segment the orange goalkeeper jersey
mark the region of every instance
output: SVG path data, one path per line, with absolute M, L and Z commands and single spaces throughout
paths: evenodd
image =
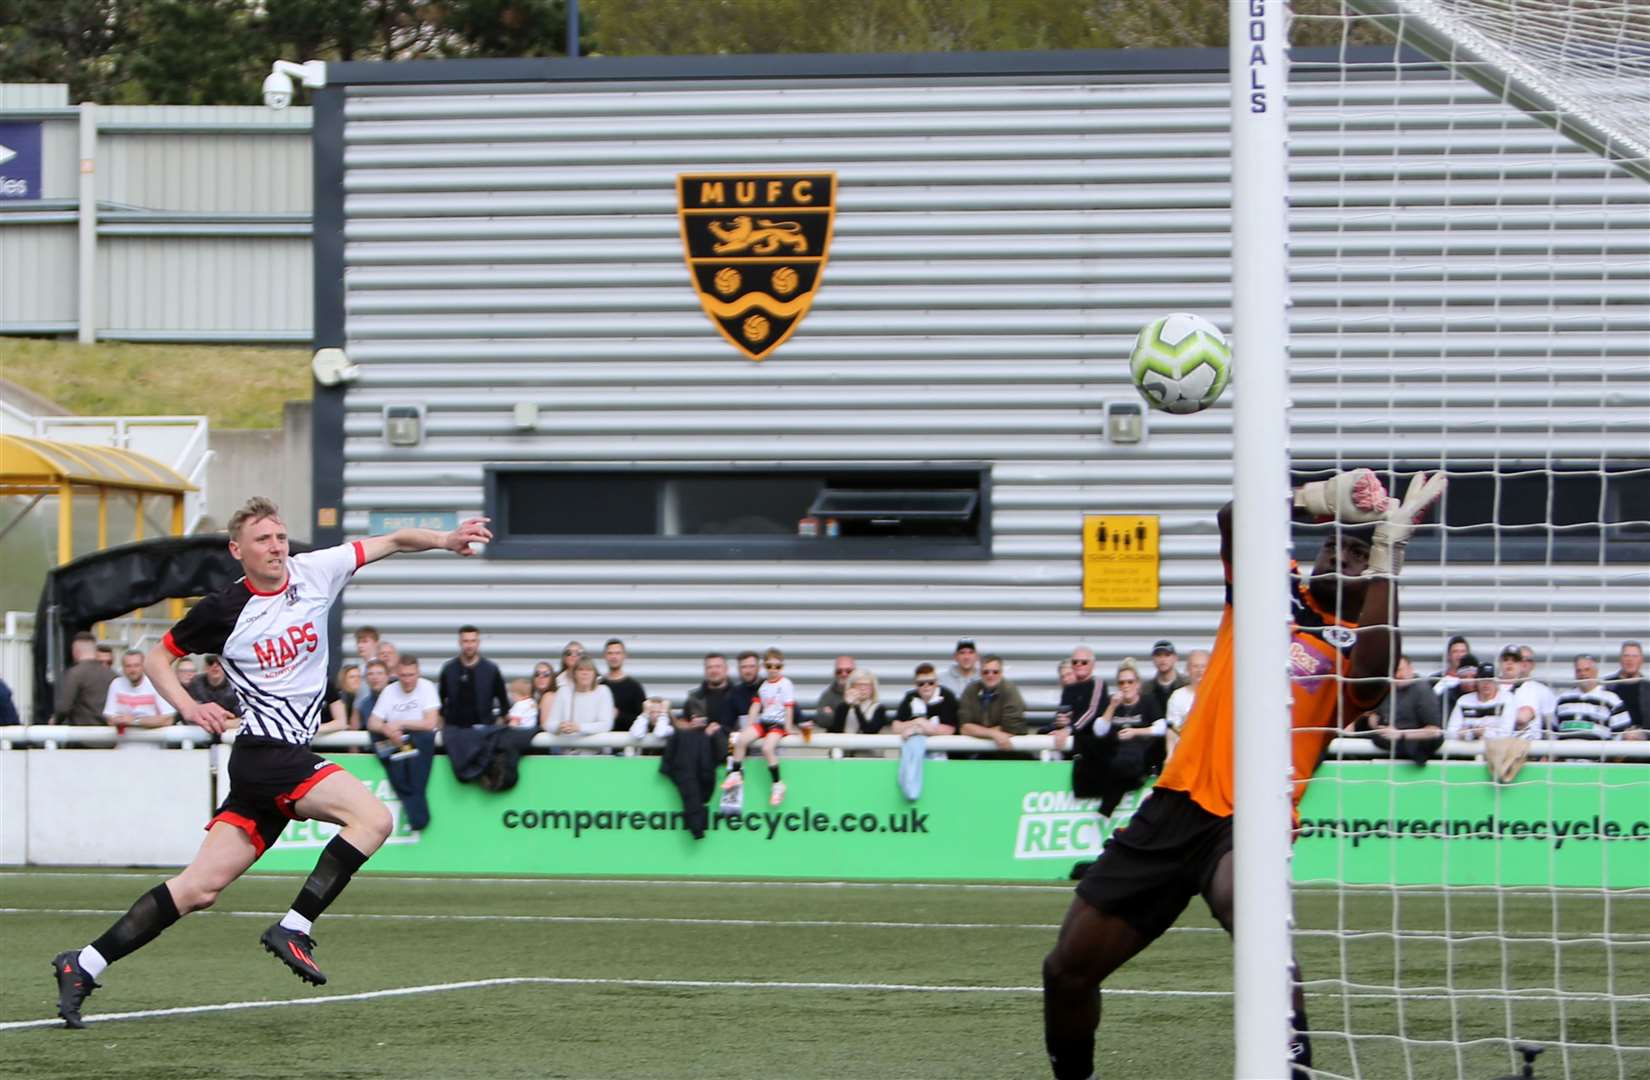
M 1296 806 L 1329 744 L 1340 728 L 1342 688 L 1358 626 L 1324 611 L 1309 594 L 1305 580 L 1291 572 L 1291 636 L 1289 659 L 1292 694 L 1292 763 Z M 1202 808 L 1219 816 L 1233 814 L 1234 665 L 1231 586 L 1228 579 L 1223 614 L 1204 679 L 1198 688 L 1179 741 L 1155 786 L 1184 791 Z

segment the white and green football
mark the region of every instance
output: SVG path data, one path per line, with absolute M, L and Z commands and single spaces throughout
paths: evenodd
M 1230 376 L 1231 349 L 1222 331 L 1206 320 L 1194 314 L 1176 313 L 1155 319 L 1138 333 L 1130 358 L 1130 371 L 1135 386 L 1150 407 L 1173 414 L 1194 414 L 1212 405 L 1226 389 Z

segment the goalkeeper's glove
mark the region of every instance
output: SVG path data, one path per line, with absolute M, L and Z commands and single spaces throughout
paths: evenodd
M 1390 505 L 1396 505 L 1397 501 L 1388 495 L 1377 473 L 1370 468 L 1360 468 L 1338 474 L 1326 480 L 1309 482 L 1294 492 L 1294 506 L 1321 521 L 1334 521 L 1342 523 L 1366 523 L 1382 520 Z
M 1369 563 L 1365 573 L 1369 576 L 1396 576 L 1401 569 L 1405 548 L 1414 529 L 1434 503 L 1442 497 L 1448 481 L 1442 472 L 1430 474 L 1418 473 L 1412 478 L 1402 500 L 1389 499 L 1389 508 L 1380 516 L 1373 533 Z

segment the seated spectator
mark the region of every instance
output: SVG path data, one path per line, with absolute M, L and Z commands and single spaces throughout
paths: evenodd
M 969 682 L 959 697 L 958 708 L 959 734 L 993 740 L 1001 751 L 1012 750 L 1012 736 L 1027 734 L 1024 698 L 1018 688 L 1004 677 L 1004 662 L 1000 656 L 993 654 L 980 660 L 978 681 Z M 943 676 L 940 684 L 947 685 Z
M 1624 737 L 1631 740 L 1642 740 L 1650 738 L 1650 678 L 1645 677 L 1643 671 L 1643 647 L 1637 640 L 1628 640 L 1621 644 L 1618 656 L 1618 669 L 1609 678 L 1606 686 L 1622 700 L 1630 719 L 1630 726 Z
M 1155 672 L 1154 676 L 1144 687 L 1143 693 L 1152 700 L 1159 716 L 1166 717 L 1168 701 L 1173 692 L 1187 685 L 1187 680 L 1178 670 L 1179 659 L 1174 644 L 1165 638 L 1154 643 L 1151 656 Z
M 738 724 L 728 732 L 730 741 L 737 735 L 739 727 L 745 725 L 758 702 L 761 688 L 764 684 L 762 657 L 756 652 L 748 650 L 740 653 L 737 659 L 738 682 L 734 684 L 730 702 Z
M 509 713 L 510 705 L 503 675 L 496 663 L 481 655 L 481 641 L 479 629 L 467 624 L 458 630 L 459 655 L 445 662 L 439 673 L 437 686 L 444 727 L 468 727 L 493 724 Z
M 1187 683 L 1170 695 L 1165 715 L 1167 734 L 1166 756 L 1173 751 L 1173 742 L 1182 729 L 1195 701 L 1196 692 L 1207 671 L 1210 655 L 1207 650 L 1197 649 L 1188 654 L 1186 662 Z
M 760 741 L 764 759 L 769 769 L 772 782 L 769 801 L 771 806 L 781 806 L 786 793 L 786 786 L 781 779 L 778 758 L 778 743 L 788 733 L 795 730 L 796 702 L 794 684 L 784 673 L 784 655 L 778 648 L 768 648 L 762 658 L 766 677 L 757 690 L 757 697 L 750 706 L 749 723 L 733 740 L 733 755 L 722 788 L 730 794 L 743 787 L 742 766 L 750 745 Z
M 558 690 L 566 687 L 572 678 L 571 672 L 579 660 L 583 659 L 585 655 L 585 649 L 579 641 L 571 641 L 563 649 L 561 655 L 561 666 L 556 675 L 556 686 Z
M 1438 698 L 1424 680 L 1419 678 L 1410 659 L 1401 655 L 1396 666 L 1391 691 L 1378 708 L 1362 714 L 1355 722 L 1356 729 L 1368 733 L 1375 746 L 1394 757 L 1403 757 L 1421 766 L 1438 751 L 1443 741 Z
M 421 677 L 418 657 L 410 655 L 397 655 L 396 682 L 387 684 L 378 692 L 367 721 L 368 730 L 379 738 L 373 749 L 384 765 L 387 777 L 400 800 L 407 825 L 416 832 L 426 828 L 431 818 L 426 789 L 434 758 L 435 732 L 441 722 L 438 691 L 430 681 Z
M 1471 653 L 1465 655 L 1452 673 L 1440 679 L 1434 686 L 1434 693 L 1439 699 L 1441 716 L 1448 717 L 1461 697 L 1473 694 L 1476 683 L 1476 673 L 1484 665 Z
M 913 688 L 905 694 L 897 708 L 891 731 L 903 739 L 915 734 L 932 735 L 950 735 L 956 733 L 958 702 L 950 690 L 940 685 L 937 672 L 932 664 L 924 662 L 915 667 Z
M 174 674 L 180 684 L 186 688 L 190 685 L 197 676 L 198 670 L 194 661 L 191 657 L 186 656 L 176 660 L 173 665 Z
M 1075 668 L 1072 661 L 1068 658 L 1060 660 L 1057 666 L 1057 677 L 1058 685 L 1063 688 L 1073 684 L 1076 680 Z
M 594 660 L 582 656 L 572 665 L 569 685 L 557 693 L 550 717 L 550 729 L 553 733 L 566 736 L 599 734 L 611 732 L 614 726 L 615 712 L 611 691 L 600 682 Z
M 1591 740 L 1596 741 L 1628 738 L 1629 731 L 1643 731 L 1631 728 L 1631 718 L 1621 697 L 1599 683 L 1599 658 L 1586 654 L 1575 656 L 1573 663 L 1575 686 L 1556 696 L 1555 709 L 1554 737 L 1561 740 Z
M 512 727 L 528 727 L 535 728 L 539 726 L 538 706 L 532 695 L 532 681 L 524 678 L 516 678 L 509 681 L 508 691 L 511 704 L 506 716 L 506 723 Z
M 1556 695 L 1546 684 L 1534 678 L 1535 652 L 1530 646 L 1506 646 L 1503 652 L 1502 662 L 1505 669 L 1509 652 L 1515 661 L 1515 679 L 1512 692 L 1513 703 L 1509 706 L 1516 730 L 1526 739 L 1539 739 L 1552 728 Z
M 398 649 L 392 642 L 380 640 L 377 651 L 377 659 L 382 660 L 393 678 L 399 669 L 400 654 Z
M 96 643 L 96 660 L 112 671 L 115 666 L 115 648 L 112 644 L 104 643 Z
M 551 712 L 556 694 L 556 671 L 553 664 L 548 661 L 539 661 L 535 665 L 531 683 L 533 700 L 538 711 L 538 726 L 548 731 Z
M 833 665 L 833 680 L 820 694 L 816 702 L 816 712 L 821 721 L 828 726 L 837 708 L 843 702 L 849 676 L 853 674 L 857 666 L 854 657 L 846 655 L 836 656 Z
M 1512 718 L 1503 714 L 1510 698 L 1495 677 L 1495 668 L 1487 663 L 1478 667 L 1470 680 L 1463 677 L 1464 693 L 1456 702 L 1445 727 L 1446 738 L 1472 741 L 1514 735 Z M 1464 676 L 1467 670 L 1463 665 L 1457 676 Z
M 162 728 L 172 725 L 177 719 L 171 705 L 161 697 L 144 671 L 144 654 L 138 650 L 126 650 L 121 659 L 121 672 L 109 685 L 105 697 L 104 718 L 122 734 L 127 727 L 133 725 L 144 728 Z M 151 748 L 160 749 L 159 744 L 147 744 Z M 123 749 L 140 744 L 122 744 Z
M 1069 743 L 1070 732 L 1075 725 L 1090 722 L 1099 712 L 1106 698 L 1107 690 L 1103 680 L 1096 677 L 1094 651 L 1086 646 L 1077 646 L 1067 662 L 1072 665 L 1073 681 L 1063 688 L 1053 722 L 1040 729 L 1038 734 L 1053 734 L 1056 749 L 1064 751 Z
M 185 686 L 193 700 L 203 703 L 215 703 L 231 714 L 238 715 L 240 710 L 238 696 L 228 679 L 220 657 L 209 653 L 203 660 L 204 670 Z
M 700 730 L 711 741 L 714 760 L 719 763 L 727 758 L 730 733 L 739 730 L 742 714 L 735 704 L 733 684 L 729 681 L 726 657 L 719 653 L 709 653 L 702 660 L 703 679 L 700 684 L 688 694 L 684 704 L 682 718 L 672 725 L 679 732 L 686 726 Z
M 341 666 L 326 699 L 327 718 L 317 727 L 316 735 L 350 729 L 354 703 L 362 685 L 360 667 L 354 663 Z
M 63 671 L 58 683 L 53 721 L 59 724 L 83 726 L 99 726 L 104 724 L 105 706 L 110 686 L 117 677 L 111 666 L 103 664 L 99 654 L 100 647 L 92 633 L 84 632 L 75 635 L 71 644 L 71 665 Z
M 1100 799 L 1099 813 L 1109 818 L 1124 796 L 1137 789 L 1148 777 L 1160 769 L 1163 762 L 1166 724 L 1153 699 L 1143 693 L 1141 676 L 1132 659 L 1125 659 L 1116 672 L 1116 690 L 1108 696 L 1106 709 L 1098 716 L 1086 721 L 1080 718 L 1073 725 L 1074 760 L 1072 774 L 1072 791 L 1079 797 Z
M 860 668 L 850 672 L 844 692 L 844 700 L 838 704 L 826 722 L 827 730 L 833 733 L 856 734 L 877 734 L 888 724 L 887 708 L 879 701 L 879 686 L 874 674 L 867 669 Z
M 954 662 L 940 677 L 940 685 L 948 689 L 961 700 L 965 688 L 981 679 L 981 669 L 975 641 L 971 639 L 962 639 L 957 642 L 954 651 Z
M 637 739 L 646 738 L 649 734 L 662 738 L 671 736 L 673 732 L 673 723 L 668 699 L 655 696 L 644 699 L 641 711 L 632 722 L 628 729 L 630 736 Z
M 362 686 L 356 696 L 351 718 L 351 726 L 358 730 L 366 730 L 369 725 L 369 720 L 378 698 L 390 681 L 388 669 L 382 661 L 374 659 L 367 662 Z
M 648 696 L 642 682 L 626 673 L 627 650 L 621 639 L 613 638 L 606 642 L 604 648 L 604 658 L 608 671 L 600 681 L 610 690 L 616 710 L 615 729 L 629 731 L 642 712 Z

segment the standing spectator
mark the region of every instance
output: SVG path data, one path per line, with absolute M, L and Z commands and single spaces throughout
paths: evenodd
M 739 730 L 741 713 L 734 706 L 734 688 L 729 679 L 726 657 L 719 653 L 709 653 L 703 659 L 703 680 L 687 695 L 680 720 L 674 724 L 679 732 L 685 727 L 700 731 L 711 741 L 715 762 L 726 760 L 730 733 Z
M 1468 653 L 1463 658 L 1452 673 L 1438 680 L 1434 687 L 1434 692 L 1440 702 L 1440 715 L 1446 717 L 1452 713 L 1455 705 L 1461 697 L 1473 694 L 1476 683 L 1476 673 L 1483 666 L 1476 656 Z
M 383 687 L 371 708 L 367 725 L 369 730 L 380 737 L 374 748 L 401 803 L 409 829 L 420 831 L 428 826 L 431 818 L 426 792 L 435 752 L 435 731 L 441 724 L 438 690 L 430 681 L 421 677 L 419 660 L 416 656 L 402 655 L 397 658 L 396 681 Z
M 1057 678 L 1058 684 L 1062 689 L 1073 684 L 1077 679 L 1073 662 L 1069 658 L 1060 660 L 1057 666 Z
M 966 688 L 981 679 L 981 670 L 975 641 L 971 639 L 961 639 L 956 644 L 953 657 L 954 662 L 940 677 L 940 684 L 948 689 L 960 700 Z
M 551 732 L 565 736 L 601 734 L 614 731 L 615 709 L 611 692 L 600 680 L 594 661 L 588 657 L 581 656 L 571 668 L 568 686 L 557 694 L 551 715 Z
M 103 725 L 104 708 L 109 688 L 118 676 L 99 659 L 99 646 L 92 634 L 83 632 L 75 635 L 71 645 L 72 665 L 63 671 L 58 687 L 54 715 L 55 722 L 68 725 L 93 726 Z
M 177 660 L 174 664 L 174 673 L 180 684 L 186 687 L 197 677 L 198 671 L 196 664 L 189 656 Z
M 1153 644 L 1151 657 L 1155 671 L 1154 678 L 1144 687 L 1144 694 L 1151 699 L 1156 708 L 1159 717 L 1166 717 L 1168 701 L 1175 691 L 1187 685 L 1187 679 L 1181 675 L 1178 669 L 1179 659 L 1175 647 L 1171 641 L 1162 638 Z
M 825 720 L 829 732 L 849 734 L 875 734 L 881 731 L 888 722 L 887 709 L 879 700 L 879 687 L 875 675 L 868 669 L 854 669 L 847 678 L 843 700 Z
M 550 714 L 556 694 L 556 671 L 554 665 L 548 661 L 539 661 L 535 665 L 531 683 L 531 691 L 533 700 L 537 709 L 538 726 L 548 731 Z
M 438 693 L 444 726 L 469 727 L 496 723 L 509 712 L 510 704 L 504 678 L 497 664 L 481 655 L 479 629 L 467 624 L 458 630 L 459 655 L 444 664 L 438 676 Z
M 376 656 L 385 664 L 387 669 L 394 675 L 399 671 L 400 663 L 400 654 L 397 646 L 388 641 L 380 640 Z
M 1116 690 L 1109 694 L 1104 712 L 1074 721 L 1072 791 L 1079 797 L 1100 799 L 1099 814 L 1109 818 L 1125 795 L 1135 790 L 1163 765 L 1166 724 L 1153 698 L 1143 692 L 1141 675 L 1133 660 L 1126 658 L 1116 671 Z
M 122 733 L 129 724 L 145 728 L 160 728 L 172 725 L 176 720 L 176 715 L 169 703 L 163 700 L 144 671 L 144 654 L 139 650 L 131 649 L 122 654 L 121 673 L 110 683 L 105 697 L 104 712 L 106 722 Z M 122 744 L 124 748 L 134 744 Z
M 351 726 L 358 730 L 363 730 L 369 728 L 369 719 L 379 697 L 390 681 L 388 668 L 382 661 L 374 659 L 367 662 L 363 679 L 363 685 L 356 695 L 354 708 L 351 719 Z
M 1027 728 L 1023 696 L 1015 685 L 1004 678 L 1004 663 L 1001 657 L 994 654 L 985 657 L 979 664 L 979 680 L 969 683 L 959 697 L 958 712 L 959 734 L 993 740 L 1001 751 L 1012 750 L 1011 736 L 1026 734 Z
M 958 703 L 955 694 L 940 684 L 934 665 L 924 662 L 915 667 L 913 689 L 907 692 L 898 707 L 892 729 L 894 733 L 904 738 L 913 734 L 948 735 L 956 733 Z
M 842 655 L 836 657 L 833 664 L 833 680 L 820 694 L 816 703 L 817 714 L 823 722 L 829 725 L 838 706 L 843 703 L 849 676 L 853 674 L 857 666 L 854 656 Z
M 1538 739 L 1552 726 L 1556 696 L 1546 684 L 1533 678 L 1535 655 L 1532 647 L 1508 645 L 1503 649 L 1501 659 L 1503 681 L 1508 678 L 1508 662 L 1511 661 L 1512 699 L 1509 710 L 1516 731 L 1525 739 Z
M 354 702 L 359 694 L 363 682 L 359 664 L 346 664 L 341 666 L 335 678 L 331 692 L 327 696 L 326 708 L 329 717 L 317 727 L 317 734 L 321 734 L 350 729 Z
M 215 654 L 206 654 L 203 659 L 204 670 L 185 686 L 193 700 L 202 703 L 215 703 L 230 715 L 238 715 L 240 711 L 238 696 L 224 670 L 221 658 Z
M 1170 696 L 1165 713 L 1165 719 L 1169 734 L 1166 752 L 1172 753 L 1174 737 L 1180 732 L 1194 704 L 1196 692 L 1207 670 L 1210 655 L 1207 650 L 1197 649 L 1188 654 L 1186 662 L 1187 684 L 1178 689 Z
M 723 786 L 724 791 L 732 792 L 743 785 L 742 766 L 751 743 L 760 742 L 764 759 L 768 766 L 772 782 L 769 804 L 776 807 L 782 804 L 787 789 L 781 779 L 778 757 L 778 744 L 785 734 L 794 729 L 796 704 L 794 684 L 784 673 L 784 655 L 778 648 L 768 648 L 762 658 L 767 679 L 758 686 L 758 695 L 750 709 L 751 725 L 740 731 L 733 743 L 733 759 Z
M 1054 735 L 1056 749 L 1064 750 L 1073 727 L 1092 722 L 1099 713 L 1107 696 L 1107 689 L 1103 679 L 1096 677 L 1094 651 L 1086 646 L 1077 646 L 1068 661 L 1072 665 L 1073 681 L 1063 688 L 1053 724 L 1038 733 Z
M 1557 696 L 1555 707 L 1554 735 L 1558 739 L 1604 740 L 1634 738 L 1628 731 L 1637 732 L 1636 739 L 1643 739 L 1643 729 L 1630 729 L 1630 716 L 1621 697 L 1599 683 L 1599 662 L 1596 656 L 1582 654 L 1573 658 L 1575 687 Z
M 1494 667 L 1485 663 L 1477 669 L 1471 683 L 1471 689 L 1458 699 L 1448 719 L 1445 730 L 1446 737 L 1452 739 L 1477 740 L 1514 735 L 1512 718 L 1504 713 L 1509 697 L 1496 678 Z
M 1470 643 L 1466 637 L 1457 634 L 1447 641 L 1442 668 L 1429 677 L 1435 693 L 1442 697 L 1443 691 L 1440 686 L 1447 683 L 1453 686 L 1456 679 L 1456 673 L 1471 653 Z
M 96 648 L 96 660 L 112 672 L 115 667 L 115 650 L 113 645 L 106 643 L 97 643 Z
M 1437 752 L 1443 740 L 1438 697 L 1416 673 L 1412 661 L 1406 656 L 1400 656 L 1396 666 L 1391 690 L 1380 706 L 1361 715 L 1356 722 L 1357 729 L 1368 731 L 1375 746 L 1395 757 L 1404 757 L 1421 766 Z
M 1609 677 L 1608 686 L 1623 701 L 1630 718 L 1630 731 L 1626 738 L 1637 739 L 1650 738 L 1650 680 L 1643 675 L 1643 646 L 1638 640 L 1627 640 L 1620 646 L 1617 671 Z
M 380 632 L 374 626 L 362 626 L 355 633 L 354 637 L 358 658 L 363 669 L 367 663 L 378 657 L 378 649 L 381 638 Z
M 508 690 L 511 704 L 506 716 L 508 726 L 534 728 L 539 726 L 538 706 L 532 696 L 532 682 L 524 678 L 516 678 L 509 681 Z
M 581 642 L 575 641 L 569 641 L 561 652 L 561 668 L 557 671 L 556 686 L 558 690 L 567 686 L 572 677 L 571 672 L 578 662 L 585 657 L 585 650 Z
M 604 658 L 608 671 L 601 681 L 610 691 L 616 710 L 615 729 L 628 731 L 642 711 L 648 695 L 642 683 L 625 672 L 624 667 L 627 657 L 627 651 L 621 639 L 612 638 L 605 643 Z

